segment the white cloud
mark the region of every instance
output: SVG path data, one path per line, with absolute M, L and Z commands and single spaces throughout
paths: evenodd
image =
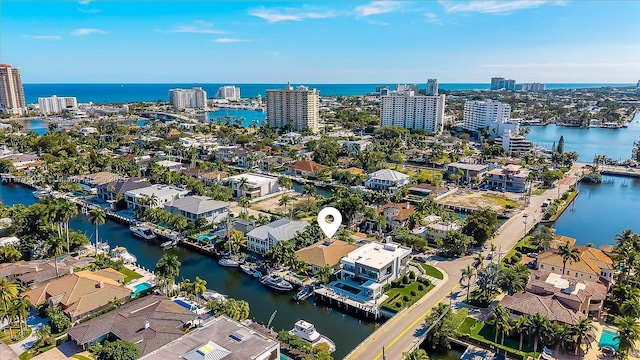
M 77 2 L 81 5 L 87 5 L 91 3 L 93 1 L 91 0 L 81 0 Z
M 361 5 L 356 7 L 355 11 L 358 16 L 364 17 L 386 13 L 392 12 L 400 9 L 403 5 L 403 3 L 396 1 L 374 1 L 366 5 Z
M 72 31 L 72 35 L 79 36 L 83 36 L 93 34 L 106 34 L 107 32 L 103 30 L 92 28 L 80 28 Z
M 436 14 L 432 13 L 425 13 L 425 22 L 429 23 L 442 24 L 442 21 Z
M 455 3 L 447 1 L 440 1 L 440 3 L 444 8 L 447 13 L 468 12 L 475 12 L 493 14 L 506 13 L 526 9 L 535 8 L 548 3 L 563 4 L 560 2 L 554 2 L 538 0 L 524 0 L 520 1 L 472 1 L 464 3 Z
M 273 10 L 262 7 L 260 8 L 249 10 L 249 14 L 266 20 L 270 23 L 274 23 L 282 21 L 301 21 L 305 19 L 318 19 L 329 18 L 337 16 L 337 13 L 331 10 L 317 10 L 295 9 L 288 8 L 280 10 Z
M 60 40 L 61 38 L 61 36 L 57 35 L 24 35 L 21 37 L 27 39 L 46 40 Z
M 230 38 L 218 38 L 211 41 L 218 43 L 234 43 L 247 42 L 251 42 L 255 40 L 246 39 Z
M 209 34 L 224 34 L 224 31 L 213 28 L 213 23 L 201 20 L 192 21 L 192 25 L 185 25 L 177 26 L 167 32 L 176 33 L 186 33 Z

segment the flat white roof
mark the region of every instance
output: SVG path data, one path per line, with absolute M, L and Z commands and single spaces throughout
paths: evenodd
M 187 194 L 188 190 L 183 189 L 166 185 L 161 185 L 155 184 L 150 186 L 142 188 L 127 191 L 126 194 L 137 196 L 150 196 L 154 195 L 158 197 L 174 196 L 178 194 Z
M 242 178 L 246 178 L 249 184 L 260 184 L 258 183 L 277 181 L 277 178 L 269 176 L 250 173 L 244 173 L 246 174 L 237 175 L 229 177 L 228 180 L 235 181 L 233 180 L 238 181 Z
M 357 263 L 371 268 L 380 269 L 386 266 L 397 258 L 401 258 L 410 254 L 411 250 L 396 243 L 384 243 L 372 242 L 362 246 L 348 254 L 345 259 L 350 262 Z

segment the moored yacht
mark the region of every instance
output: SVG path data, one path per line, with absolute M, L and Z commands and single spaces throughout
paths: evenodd
M 132 225 L 131 227 L 130 225 L 130 230 L 133 235 L 144 239 L 149 240 L 156 238 L 156 234 L 148 227 L 140 225 Z
M 288 332 L 292 335 L 295 335 L 307 341 L 311 342 L 312 346 L 321 343 L 326 343 L 329 347 L 331 352 L 335 351 L 336 347 L 332 340 L 318 332 L 313 324 L 304 320 L 298 320 L 294 325 L 293 329 Z
M 270 274 L 260 278 L 260 282 L 266 286 L 279 291 L 289 291 L 293 289 L 292 285 L 281 277 L 274 274 Z
M 122 247 L 115 247 L 112 251 L 113 254 L 115 258 L 121 259 L 125 262 L 123 263 L 129 263 L 133 264 L 137 262 L 137 258 L 133 255 L 128 252 L 126 248 Z

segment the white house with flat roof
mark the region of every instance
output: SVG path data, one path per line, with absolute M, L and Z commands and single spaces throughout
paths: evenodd
M 398 187 L 406 185 L 410 183 L 410 179 L 408 175 L 395 171 L 387 169 L 382 169 L 367 175 L 369 177 L 365 180 L 364 185 L 366 187 L 375 190 L 392 190 Z
M 360 284 L 364 294 L 372 299 L 376 299 L 383 295 L 382 286 L 400 277 L 405 273 L 408 261 L 411 253 L 411 249 L 396 243 L 385 243 L 371 242 L 360 247 L 341 259 L 342 268 L 339 274 L 340 279 L 354 281 Z
M 155 163 L 159 166 L 165 167 L 171 171 L 180 171 L 182 168 L 182 163 L 168 160 L 162 160 Z
M 125 199 L 128 208 L 134 208 L 141 207 L 145 209 L 150 208 L 162 208 L 171 203 L 175 200 L 183 197 L 187 195 L 189 191 L 181 188 L 165 185 L 154 184 L 150 186 L 131 190 L 125 192 Z
M 174 200 L 169 204 L 165 206 L 165 210 L 175 214 L 183 215 L 190 221 L 194 221 L 200 218 L 204 218 L 209 223 L 222 221 L 228 214 L 230 210 L 230 203 L 228 202 L 218 201 L 206 196 L 185 196 L 185 197 Z
M 250 173 L 246 173 L 240 175 L 232 176 L 226 179 L 230 182 L 233 196 L 238 197 L 246 196 L 253 199 L 267 195 L 279 191 L 278 180 L 276 177 Z M 243 179 L 246 179 L 246 188 L 242 188 Z
M 294 238 L 297 233 L 303 231 L 310 223 L 303 221 L 295 221 L 285 218 L 283 218 L 252 230 L 246 234 L 247 238 L 247 249 L 260 254 L 264 254 L 279 241 L 285 241 Z

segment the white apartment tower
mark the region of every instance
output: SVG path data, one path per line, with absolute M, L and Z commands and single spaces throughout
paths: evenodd
M 381 126 L 399 126 L 406 129 L 419 129 L 437 133 L 441 133 L 444 119 L 445 99 L 445 95 L 435 96 L 416 96 L 412 90 L 399 93 L 393 93 L 381 97 Z
M 40 111 L 43 115 L 54 114 L 58 114 L 68 109 L 76 109 L 78 106 L 76 97 L 58 97 L 54 95 L 50 97 L 42 97 L 38 98 L 38 102 Z
M 470 131 L 476 131 L 482 128 L 488 128 L 492 127 L 494 123 L 502 124 L 509 122 L 511 109 L 509 104 L 499 102 L 490 100 L 485 101 L 468 101 L 465 103 L 464 112 L 463 128 Z
M 437 96 L 438 94 L 438 80 L 436 79 L 428 79 L 427 84 L 425 95 L 430 96 Z
M 177 109 L 196 108 L 200 108 L 204 109 L 207 108 L 207 92 L 200 87 L 195 87 L 191 89 L 169 89 L 169 97 L 173 107 Z
M 223 99 L 231 101 L 239 101 L 240 99 L 240 88 L 233 86 L 223 86 L 218 89 L 218 90 L 215 97 L 217 99 Z
M 23 115 L 26 111 L 26 106 L 22 81 L 19 68 L 11 66 L 7 64 L 0 64 L 0 112 L 13 115 Z
M 299 131 L 307 127 L 314 133 L 318 132 L 319 122 L 319 93 L 317 89 L 310 90 L 306 87 L 301 85 L 294 90 L 290 83 L 282 90 L 267 90 L 267 119 L 269 127 L 276 127 L 281 128 L 291 124 L 294 130 Z

